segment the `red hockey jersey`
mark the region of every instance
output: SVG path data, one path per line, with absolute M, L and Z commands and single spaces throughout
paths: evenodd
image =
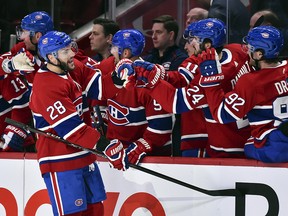
M 43 68 L 38 71 L 35 76 L 30 105 L 33 115 L 36 128 L 53 133 L 73 143 L 78 144 L 87 148 L 94 148 L 99 138 L 99 132 L 83 123 L 82 118 L 83 113 L 82 104 L 82 96 L 84 92 L 88 98 L 103 99 L 104 95 L 108 96 L 113 93 L 113 81 L 104 84 L 101 75 L 74 58 L 75 65 L 75 69 L 67 74 L 60 75 Z M 91 164 L 95 160 L 95 156 L 88 152 L 79 150 L 52 139 L 40 135 L 36 144 L 40 168 L 42 173 L 75 169 Z
M 247 119 L 227 124 L 219 124 L 212 118 L 202 87 L 198 86 L 198 82 L 200 73 L 198 68 L 194 70 L 193 79 L 187 87 L 176 89 L 163 81 L 161 81 L 159 85 L 152 90 L 151 94 L 163 107 L 167 111 L 175 113 L 183 113 L 198 107 L 203 108 L 206 122 L 206 127 L 208 134 L 208 141 L 207 152 L 212 157 L 244 157 L 243 150 L 244 152 L 244 144 L 246 140 L 250 135 L 250 130 Z M 229 44 L 223 50 L 223 55 L 221 61 L 222 69 L 225 79 L 221 84 L 224 91 L 227 92 L 233 89 L 238 79 L 244 74 L 249 73 L 251 69 L 248 63 L 248 57 L 242 50 L 240 45 L 236 44 Z M 185 61 L 190 61 L 197 65 L 197 58 L 191 57 Z M 191 127 L 193 127 L 193 123 L 190 119 L 186 118 L 184 120 L 190 122 Z M 169 76 L 169 82 L 171 82 L 171 77 Z
M 247 140 L 247 144 L 253 143 L 256 147 L 260 147 L 264 145 L 268 134 L 273 130 L 275 130 L 280 123 L 288 118 L 287 101 L 288 96 L 287 79 L 287 75 L 288 67 L 286 59 L 279 66 L 272 68 L 267 68 L 247 74 L 241 77 L 232 91 L 228 92 L 222 91 L 221 86 L 217 86 L 205 89 L 211 112 L 214 118 L 219 122 L 224 123 L 236 121 L 247 114 L 248 119 L 252 129 L 251 136 Z

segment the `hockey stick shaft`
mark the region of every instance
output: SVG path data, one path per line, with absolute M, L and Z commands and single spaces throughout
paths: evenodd
M 99 106 L 100 105 L 97 105 L 93 107 L 93 111 L 94 113 L 92 115 L 92 119 L 94 122 L 96 128 L 99 132 L 101 135 L 105 136 L 104 129 L 104 124 L 103 120 Z M 95 118 L 95 113 L 98 119 L 98 123 Z
M 242 196 L 242 195 L 239 190 L 235 189 L 212 190 L 208 190 L 204 189 L 198 187 L 184 182 L 179 180 L 149 169 L 139 166 L 140 165 L 129 164 L 129 166 L 135 169 L 149 174 L 166 180 L 174 183 L 191 189 L 207 195 L 214 196 Z M 102 152 L 92 149 L 86 148 L 77 144 L 72 143 L 54 134 L 47 132 L 42 131 L 14 120 L 7 118 L 5 120 L 6 124 L 7 123 L 31 132 L 39 134 L 53 139 L 58 141 L 75 148 L 89 152 L 101 157 L 106 158 L 106 157 Z

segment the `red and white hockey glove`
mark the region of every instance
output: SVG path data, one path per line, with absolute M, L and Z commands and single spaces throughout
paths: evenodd
M 122 142 L 117 139 L 113 139 L 115 140 L 111 140 L 109 145 L 105 148 L 104 153 L 107 157 L 108 158 L 110 167 L 120 170 L 122 170 L 124 171 L 128 169 L 129 168 L 127 155 L 123 147 L 123 146 Z
M 147 143 L 145 139 L 141 138 L 139 139 L 131 144 L 130 144 L 126 150 L 126 152 L 128 156 L 128 160 L 130 164 L 134 164 L 137 165 L 147 153 L 152 151 L 152 147 Z
M 3 60 L 2 65 L 3 70 L 7 73 L 18 71 L 21 73 L 30 72 L 35 70 L 34 67 L 36 61 L 35 60 L 34 56 L 28 51 L 21 50 L 17 55 L 16 55 L 9 59 L 8 58 Z
M 26 131 L 14 126 L 10 125 L 9 125 L 5 128 L 4 132 L 1 137 L 2 142 L 2 146 L 0 147 L 4 150 L 2 151 L 23 151 L 24 147 L 24 144 L 25 140 L 29 141 L 29 140 L 33 142 L 34 139 L 33 138 L 32 134 L 27 132 Z
M 129 59 L 126 58 L 122 59 L 116 64 L 115 71 L 117 75 L 117 77 L 123 81 L 123 85 L 124 87 L 130 82 L 135 82 L 134 80 L 134 76 L 135 74 L 134 69 L 132 65 L 133 62 Z
M 134 61 L 132 65 L 133 65 L 136 76 L 137 83 L 136 84 L 137 87 L 142 87 L 153 88 L 158 84 L 161 79 L 164 80 L 168 79 L 167 78 L 167 75 L 163 66 L 158 64 L 154 64 L 146 61 L 141 60 L 137 60 L 135 61 Z
M 201 77 L 199 82 L 200 86 L 205 87 L 210 87 L 219 85 L 224 78 L 224 76 L 222 73 L 221 65 L 219 60 L 219 56 L 214 48 L 210 49 L 207 49 L 197 56 L 200 61 L 200 65 Z

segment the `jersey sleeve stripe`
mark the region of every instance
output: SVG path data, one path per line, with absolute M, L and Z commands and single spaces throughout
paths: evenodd
M 65 139 L 66 139 L 76 131 L 85 126 L 85 123 L 81 123 L 81 124 L 69 131 L 69 133 L 68 133 L 62 137 Z
M 96 99 L 101 100 L 102 98 L 102 86 L 101 75 L 99 73 L 95 73 L 93 77 L 92 77 L 85 90 L 87 94 L 87 97 Z

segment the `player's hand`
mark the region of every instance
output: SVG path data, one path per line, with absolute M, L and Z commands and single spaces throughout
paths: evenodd
M 152 149 L 150 145 L 142 138 L 140 138 L 140 139 L 135 142 L 134 142 L 128 146 L 129 147 L 125 150 L 128 156 L 128 160 L 130 164 L 134 164 L 137 165 L 147 153 L 152 151 Z
M 161 79 L 164 80 L 166 79 L 167 75 L 163 66 L 158 64 L 154 64 L 146 61 L 141 60 L 137 60 L 133 62 L 133 65 L 136 76 L 137 83 L 137 87 L 142 87 L 153 88 L 158 84 Z
M 128 169 L 129 168 L 127 155 L 123 147 L 123 146 L 122 142 L 117 139 L 115 139 L 110 141 L 109 145 L 105 148 L 104 153 L 107 157 L 108 158 L 110 167 L 120 170 L 122 170 L 124 171 Z
M 33 55 L 29 52 L 27 51 L 23 51 L 25 52 L 19 52 L 18 54 L 14 56 L 10 59 L 4 59 L 2 63 L 2 67 L 5 72 L 8 73 L 14 72 L 16 71 L 25 72 L 29 72 L 34 71 L 35 59 Z
M 127 80 L 128 76 L 129 76 L 134 74 L 134 70 L 132 66 L 132 62 L 133 63 L 130 59 L 124 58 L 125 59 L 121 59 L 116 65 L 115 70 L 117 74 L 118 77 L 122 80 Z
M 118 78 L 123 81 L 122 87 L 123 86 L 125 87 L 128 83 L 132 83 L 134 86 L 135 80 L 135 74 L 134 69 L 132 65 L 133 62 L 129 59 L 126 58 L 122 59 L 116 64 L 115 71 Z
M 12 125 L 8 125 L 5 129 L 4 132 L 1 137 L 2 143 L 2 147 L 3 151 L 23 151 L 24 143 L 25 139 L 29 139 L 31 137 L 33 139 L 32 135 L 24 130 L 21 129 Z
M 222 79 L 223 80 L 224 79 L 224 75 L 222 73 L 221 65 L 219 61 L 219 57 L 215 49 L 214 48 L 210 49 L 207 49 L 197 56 L 200 62 L 199 68 L 200 66 L 201 77 L 199 83 L 202 87 L 207 87 L 219 85 Z

